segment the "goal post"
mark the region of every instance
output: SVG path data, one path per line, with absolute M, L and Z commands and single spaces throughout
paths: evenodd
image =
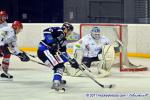
M 116 56 L 113 66 L 118 66 L 120 67 L 120 71 L 143 71 L 147 70 L 147 68 L 141 65 L 139 66 L 135 64 L 131 64 L 133 63 L 130 61 L 129 61 L 127 49 L 128 41 L 128 25 L 124 24 L 97 24 L 91 23 L 93 24 L 80 24 L 80 38 L 81 38 L 86 35 L 89 34 L 92 28 L 93 27 L 95 26 L 100 27 L 101 33 L 99 33 L 109 38 L 111 42 L 112 43 L 117 40 L 120 40 L 123 44 L 123 46 L 122 46 L 120 51 L 118 55 L 117 53 Z

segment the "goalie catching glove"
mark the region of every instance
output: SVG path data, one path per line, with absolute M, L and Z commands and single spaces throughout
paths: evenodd
M 114 48 L 115 52 L 116 53 L 120 52 L 120 47 L 123 47 L 123 43 L 119 40 L 115 40 L 114 44 Z
M 19 57 L 21 61 L 26 62 L 30 60 L 30 58 L 23 52 L 24 53 L 19 53 L 17 56 Z

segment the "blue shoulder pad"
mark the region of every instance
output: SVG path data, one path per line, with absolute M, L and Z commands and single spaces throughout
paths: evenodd
M 38 47 L 39 50 L 42 51 L 48 50 L 48 49 L 45 45 L 44 46 L 41 42 Z
M 44 33 L 44 37 L 47 43 L 51 43 L 55 42 L 53 37 L 52 34 L 48 33 Z

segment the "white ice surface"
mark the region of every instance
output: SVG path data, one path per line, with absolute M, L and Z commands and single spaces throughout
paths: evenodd
M 120 73 L 119 68 L 112 68 L 112 73 L 111 77 L 98 79 L 99 82 L 103 84 L 116 84 L 116 87 L 111 89 L 103 89 L 87 77 L 76 77 L 64 76 L 63 78 L 67 80 L 66 92 L 62 94 L 60 94 L 52 90 L 51 89 L 53 73 L 50 69 L 44 66 L 31 62 L 22 62 L 16 57 L 12 56 L 11 61 L 9 74 L 10 72 L 14 77 L 15 78 L 11 81 L 0 78 L 0 100 L 150 100 L 150 71 L 142 72 L 121 72 Z M 132 62 L 142 64 L 150 68 L 150 59 L 136 58 L 132 58 Z M 139 94 L 144 96 L 131 96 L 131 94 Z M 108 95 L 114 95 L 107 97 L 101 95 Z M 38 61 L 40 60 L 34 59 Z M 118 97 L 121 96 L 123 97 Z

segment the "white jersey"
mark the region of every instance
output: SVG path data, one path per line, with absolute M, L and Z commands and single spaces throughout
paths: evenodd
M 97 57 L 99 52 L 102 50 L 102 46 L 105 45 L 110 44 L 110 40 L 106 37 L 104 36 L 100 36 L 99 40 L 95 41 L 95 39 L 90 35 L 92 34 L 89 34 L 87 35 L 81 39 L 81 47 L 83 50 L 83 56 L 86 57 Z
M 0 29 L 4 27 L 7 27 L 8 26 L 7 22 L 2 23 L 0 25 Z
M 0 29 L 0 46 L 8 45 L 10 49 L 11 49 L 14 54 L 17 54 L 21 52 L 18 48 L 17 45 L 16 41 L 17 43 L 17 39 L 14 29 L 11 27 L 4 27 Z

